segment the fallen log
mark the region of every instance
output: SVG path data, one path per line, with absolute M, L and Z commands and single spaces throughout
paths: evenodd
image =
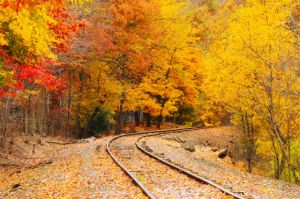
M 54 161 L 50 160 L 46 160 L 48 161 L 44 161 L 42 162 L 29 167 L 26 168 L 32 169 L 42 166 L 49 164 L 50 164 Z
M 26 167 L 22 167 L 24 168 L 29 169 L 35 169 L 35 168 L 49 164 L 50 164 L 54 161 L 50 160 L 46 160 L 48 161 L 44 161 L 34 165 Z M 20 173 L 23 171 L 20 169 L 17 170 L 9 174 L 9 176 L 11 176 L 18 173 Z
M 49 141 L 45 140 L 46 143 L 55 144 L 61 145 L 65 145 L 77 143 L 77 141 L 65 142 Z
M 16 164 L 11 163 L 0 163 L 0 167 L 16 167 L 21 166 Z

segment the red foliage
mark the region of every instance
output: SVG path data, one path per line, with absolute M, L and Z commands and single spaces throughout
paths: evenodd
M 52 29 L 55 33 L 58 40 L 63 41 L 56 45 L 56 50 L 66 52 L 70 46 L 79 29 L 85 27 L 85 25 L 84 21 L 78 20 L 74 15 L 70 13 L 65 9 L 57 9 L 53 16 L 57 23 L 58 24 L 52 25 L 50 25 L 50 29 Z
M 6 84 L 0 89 L 0 96 L 8 96 L 15 95 L 19 91 L 25 88 L 30 89 L 44 87 L 50 92 L 61 92 L 64 90 L 64 86 L 65 82 L 61 78 L 57 77 L 57 75 L 51 67 L 55 66 L 56 70 L 62 70 L 58 66 L 53 60 L 41 59 L 37 61 L 33 62 L 28 62 L 24 65 L 20 65 L 19 63 L 15 62 L 13 58 L 10 58 L 5 61 L 6 68 L 14 72 L 14 83 Z
M 27 7 L 31 8 L 41 4 L 50 3 L 55 6 L 53 9 L 54 10 L 58 8 L 58 9 L 66 6 L 65 1 L 66 0 L 3 0 L 1 4 L 1 7 L 5 8 L 9 8 L 13 9 L 18 12 L 18 10 L 19 12 L 22 8 Z
M 14 72 L 13 81 L 7 82 L 0 89 L 0 96 L 15 95 L 17 91 L 24 89 L 34 89 L 44 87 L 49 91 L 62 92 L 64 88 L 64 82 L 58 75 L 59 70 L 62 70 L 55 61 L 46 59 L 32 54 L 27 54 L 25 63 L 20 63 L 17 57 L 10 57 L 8 51 L 4 51 L 2 46 L 0 46 L 0 56 L 4 62 L 4 68 L 5 70 Z M 72 14 L 68 12 L 66 2 L 65 0 L 3 0 L 0 5 L 1 9 L 11 8 L 17 12 L 24 8 L 34 11 L 35 6 L 47 3 L 50 5 L 47 9 L 48 15 L 53 17 L 58 22 L 54 25 L 49 23 L 49 29 L 55 33 L 55 38 L 61 42 L 59 44 L 55 44 L 55 52 L 66 52 L 70 46 L 79 29 L 85 27 L 85 23 L 79 20 Z

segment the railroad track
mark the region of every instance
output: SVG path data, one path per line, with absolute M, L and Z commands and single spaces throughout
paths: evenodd
M 111 157 L 132 180 L 140 187 L 147 197 L 151 199 L 158 198 L 198 198 L 201 196 L 211 198 L 235 198 L 240 199 L 244 198 L 205 178 L 198 176 L 187 170 L 171 163 L 146 150 L 140 142 L 143 139 L 148 137 L 171 133 L 176 133 L 194 130 L 199 128 L 177 128 L 179 129 L 174 129 L 154 131 L 148 131 L 140 133 L 119 135 L 109 141 L 106 147 L 107 151 Z

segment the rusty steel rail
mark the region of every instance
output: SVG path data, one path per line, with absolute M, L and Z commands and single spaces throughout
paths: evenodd
M 232 196 L 237 199 L 244 199 L 243 197 L 226 189 L 219 185 L 207 179 L 197 175 L 188 170 L 181 167 L 163 159 L 159 157 L 148 151 L 139 144 L 139 141 L 144 138 L 149 137 L 155 136 L 163 134 L 164 133 L 156 133 L 154 134 L 142 136 L 141 137 L 137 139 L 136 144 L 137 148 L 142 151 L 142 152 L 159 161 L 167 165 L 172 168 L 177 170 L 189 176 L 190 177 L 195 179 L 199 181 L 210 185 L 220 190 L 227 195 Z M 168 132 L 168 133 L 172 133 L 173 131 L 172 132 Z M 182 131 L 182 128 L 181 130 L 178 131 Z
M 106 149 L 108 153 L 113 160 L 133 181 L 135 183 L 140 187 L 147 197 L 151 199 L 155 199 L 155 198 L 149 190 L 124 166 L 116 157 L 111 151 L 110 147 L 113 141 L 114 141 L 120 138 L 125 137 L 139 135 L 143 135 L 151 133 L 155 133 L 159 132 L 161 134 L 168 133 L 176 131 L 185 131 L 197 129 L 199 128 L 174 128 L 176 129 L 171 129 L 152 131 L 147 131 L 139 133 L 127 134 L 123 134 L 115 137 L 110 140 L 109 141 L 106 146 Z

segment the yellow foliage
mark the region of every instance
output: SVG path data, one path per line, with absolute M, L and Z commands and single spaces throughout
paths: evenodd
M 8 42 L 7 41 L 5 38 L 5 35 L 0 33 L 0 45 L 7 45 Z
M 50 58 L 55 58 L 55 55 L 52 53 L 50 48 L 54 48 L 54 43 L 60 42 L 55 39 L 55 34 L 49 30 L 49 24 L 55 24 L 56 22 L 53 18 L 47 15 L 47 4 L 43 5 L 40 5 L 30 9 L 23 8 L 18 12 L 8 8 L 5 9 L 0 12 L 0 24 L 7 22 L 8 24 L 8 28 L 12 31 L 14 35 L 18 36 L 22 43 L 28 50 L 30 52 L 39 55 L 46 56 Z M 8 40 L 3 33 L 0 36 L 0 44 L 4 45 L 8 44 Z
M 49 24 L 55 24 L 55 20 L 48 16 L 45 7 L 38 7 L 34 12 L 30 12 L 25 9 L 17 13 L 10 11 L 12 10 L 7 10 L 12 16 L 12 21 L 9 25 L 9 28 L 18 36 L 23 40 L 25 46 L 28 47 L 28 50 L 38 55 L 45 55 L 51 58 L 55 58 L 55 56 L 48 47 L 53 47 L 53 43 L 58 42 L 53 35 L 53 33 L 49 32 L 49 27 L 48 29 Z
M 198 100 L 201 69 L 198 68 L 200 63 L 200 52 L 198 48 L 192 44 L 197 39 L 193 36 L 196 32 L 191 25 L 189 17 L 194 9 L 189 1 L 182 1 L 176 2 L 173 0 L 156 1 L 160 8 L 159 18 L 154 21 L 152 26 L 153 32 L 159 35 L 156 40 L 152 40 L 151 61 L 151 68 L 136 87 L 130 88 L 127 92 L 127 101 L 125 104 L 128 110 L 132 110 L 141 109 L 148 113 L 155 116 L 159 115 L 166 116 L 172 115 L 178 111 L 179 107 L 184 105 L 197 106 Z M 133 46 L 138 52 L 142 46 Z
M 286 154 L 291 153 L 287 149 L 290 141 L 300 136 L 299 132 L 300 122 L 298 117 L 300 110 L 300 99 L 299 95 L 300 91 L 299 64 L 300 57 L 299 48 L 299 34 L 294 30 L 299 29 L 294 21 L 293 14 L 292 14 L 295 9 L 291 0 L 282 0 L 284 1 L 270 0 L 263 1 L 257 0 L 247 0 L 239 4 L 231 3 L 219 9 L 213 14 L 204 15 L 212 28 L 207 25 L 210 42 L 202 45 L 208 46 L 203 63 L 205 63 L 205 75 L 204 84 L 201 86 L 213 109 L 216 104 L 232 113 L 246 112 L 252 116 L 253 124 L 255 127 L 255 133 L 259 133 L 258 140 L 259 145 L 258 152 L 270 158 L 277 154 L 281 154 L 276 158 L 285 158 Z M 271 148 L 274 153 L 269 153 Z M 241 119 L 237 117 L 233 119 Z

